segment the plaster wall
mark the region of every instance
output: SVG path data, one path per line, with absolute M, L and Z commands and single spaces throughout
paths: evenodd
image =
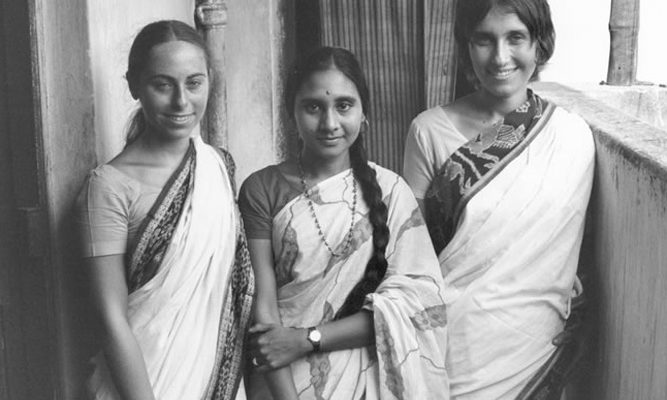
M 664 306 L 664 300 L 667 296 L 667 179 L 667 155 L 664 151 L 667 141 L 663 131 L 617 111 L 587 97 L 581 92 L 553 84 L 537 84 L 536 89 L 540 94 L 562 106 L 579 114 L 588 122 L 594 133 L 597 154 L 594 190 L 590 209 L 593 232 L 593 276 L 589 280 L 594 283 L 592 294 L 594 301 L 591 314 L 596 323 L 593 343 L 597 348 L 589 361 L 590 367 L 583 390 L 588 393 L 580 398 L 614 400 L 639 399 L 662 399 L 667 392 L 667 335 L 667 310 Z
M 141 28 L 147 23 L 162 19 L 176 19 L 194 25 L 194 0 L 144 0 L 140 1 L 126 0 L 103 1 L 87 0 L 88 6 L 88 27 L 90 39 L 90 60 L 94 89 L 95 128 L 89 134 L 96 138 L 96 152 L 99 163 L 105 163 L 115 156 L 124 146 L 126 127 L 131 114 L 138 106 L 131 96 L 124 76 L 127 69 L 127 59 L 132 41 Z
M 228 146 L 237 163 L 237 181 L 241 182 L 250 173 L 281 158 L 283 145 L 279 135 L 282 119 L 280 109 L 281 77 L 284 70 L 284 41 L 288 35 L 282 18 L 291 14 L 290 2 L 283 0 L 227 1 L 228 17 L 225 32 L 226 75 L 215 79 L 225 79 L 227 83 Z M 90 134 L 95 136 L 98 163 L 108 162 L 124 147 L 126 129 L 130 116 L 139 105 L 131 97 L 124 75 L 127 69 L 127 58 L 132 40 L 142 26 L 149 22 L 160 19 L 179 19 L 194 25 L 195 0 L 146 0 L 139 2 L 128 0 L 105 2 L 88 0 L 91 65 L 94 87 L 95 129 Z
M 91 326 L 81 325 L 81 307 L 86 304 L 83 287 L 79 284 L 82 274 L 76 253 L 76 235 L 71 223 L 72 204 L 85 175 L 95 162 L 93 128 L 93 88 L 88 54 L 87 9 L 85 0 L 73 0 L 61 3 L 45 0 L 32 1 L 35 31 L 33 39 L 36 50 L 34 65 L 35 76 L 33 82 L 37 104 L 35 114 L 37 142 L 36 147 L 40 155 L 40 163 L 36 168 L 43 182 L 46 200 L 44 213 L 48 216 L 48 256 L 44 270 L 47 278 L 43 283 L 54 296 L 48 299 L 54 309 L 54 322 L 57 327 L 53 333 L 58 343 L 58 361 L 59 383 L 58 394 L 52 394 L 53 398 L 71 399 L 78 388 L 77 376 L 82 372 L 77 358 L 82 348 L 81 334 Z M 32 227 L 31 234 L 39 234 L 41 227 Z
M 228 139 L 229 149 L 235 159 L 237 167 L 236 179 L 239 184 L 251 173 L 282 158 L 286 151 L 286 140 L 283 133 L 287 130 L 282 110 L 282 92 L 286 66 L 293 51 L 294 43 L 291 27 L 285 25 L 285 21 L 294 13 L 292 0 L 245 0 L 245 1 L 228 1 L 228 24 L 226 36 L 226 68 L 228 120 Z

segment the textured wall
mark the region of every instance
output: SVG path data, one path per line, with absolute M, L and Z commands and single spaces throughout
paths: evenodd
M 77 388 L 76 378 L 81 372 L 81 364 L 77 362 L 77 356 L 82 349 L 81 333 L 90 328 L 90 325 L 78 325 L 82 317 L 80 310 L 85 301 L 79 282 L 83 273 L 76 255 L 76 236 L 71 224 L 70 212 L 74 198 L 88 169 L 94 165 L 93 106 L 93 92 L 88 52 L 86 0 L 75 0 L 57 4 L 47 0 L 33 1 L 35 21 L 34 45 L 36 49 L 35 69 L 36 73 L 34 84 L 37 92 L 36 133 L 44 146 L 38 148 L 44 164 L 37 169 L 44 174 L 50 244 L 49 260 L 44 268 L 53 278 L 44 282 L 55 294 L 54 305 L 57 328 L 55 335 L 59 343 L 60 381 L 63 391 L 58 398 L 70 399 Z
M 127 69 L 127 59 L 132 41 L 140 29 L 147 23 L 162 19 L 175 19 L 184 21 L 192 25 L 194 13 L 194 0 L 144 0 L 140 1 L 128 0 L 100 1 L 88 0 L 87 27 L 90 39 L 90 62 L 94 86 L 95 129 L 88 134 L 96 136 L 98 161 L 102 163 L 109 161 L 120 151 L 124 145 L 126 125 L 133 110 L 137 107 L 137 103 L 132 99 L 124 76 Z
M 291 52 L 294 45 L 292 27 L 284 24 L 293 16 L 293 1 L 285 0 L 247 0 L 228 2 L 229 21 L 226 36 L 227 75 L 228 138 L 229 148 L 237 164 L 237 182 L 241 182 L 251 173 L 265 166 L 279 161 L 283 156 L 285 149 L 284 137 L 289 134 L 285 122 L 282 107 L 282 96 L 283 80 Z
M 595 340 L 597 350 L 589 364 L 583 398 L 605 400 L 664 399 L 667 395 L 667 308 L 663 305 L 667 297 L 667 155 L 664 150 L 667 145 L 667 134 L 663 131 L 627 116 L 588 98 L 585 94 L 553 84 L 537 84 L 537 92 L 584 117 L 594 132 L 597 152 L 596 177 L 592 204 L 594 273 L 592 277 L 595 284 L 597 304 L 592 315 L 597 322 Z

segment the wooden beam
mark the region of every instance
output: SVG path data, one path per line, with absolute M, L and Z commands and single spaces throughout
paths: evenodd
M 611 85 L 627 86 L 636 83 L 637 61 L 638 34 L 639 30 L 639 18 L 640 0 L 611 0 L 611 11 L 609 27 L 610 35 L 610 52 L 608 68 L 607 83 Z
M 210 95 L 206 115 L 202 122 L 202 136 L 209 144 L 227 148 L 228 144 L 227 129 L 227 98 L 225 78 L 226 74 L 225 45 L 225 30 L 227 23 L 227 5 L 225 0 L 197 0 L 195 10 L 195 23 L 205 39 L 210 58 L 210 66 L 213 76 L 210 85 Z
M 424 69 L 425 103 L 426 108 L 448 103 L 454 100 L 457 67 L 456 44 L 454 38 L 454 28 L 456 0 L 424 0 Z

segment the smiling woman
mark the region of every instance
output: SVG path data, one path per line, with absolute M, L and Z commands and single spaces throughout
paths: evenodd
M 141 102 L 141 107 L 146 123 L 146 129 L 144 138 L 153 139 L 176 140 L 189 137 L 201 119 L 206 108 L 208 93 L 208 81 L 207 62 L 202 50 L 184 41 L 173 41 L 157 45 L 151 49 L 146 69 L 142 72 L 139 81 L 139 87 L 131 87 L 132 95 Z
M 438 254 L 448 300 L 449 343 L 447 361 L 453 399 L 530 399 L 539 391 L 540 398 L 559 399 L 564 376 L 571 371 L 576 345 L 559 346 L 561 337 L 571 334 L 577 315 L 571 315 L 582 289 L 576 274 L 585 216 L 593 179 L 594 147 L 590 130 L 581 118 L 545 101 L 527 87 L 552 54 L 555 37 L 547 0 L 468 0 L 458 2 L 455 32 L 463 68 L 476 91 L 451 103 L 424 111 L 412 121 L 405 148 L 404 174 L 424 212 L 431 239 Z M 555 370 L 564 375 L 550 376 Z
M 297 159 L 270 166 L 251 175 L 242 185 L 239 201 L 249 238 L 249 248 L 257 283 L 257 295 L 248 348 L 248 394 L 250 399 L 343 399 L 350 400 L 391 398 L 447 400 L 449 389 L 445 367 L 446 326 L 441 289 L 442 284 L 434 251 L 420 251 L 428 241 L 427 232 L 416 203 L 405 182 L 395 174 L 367 160 L 362 135 L 370 133 L 366 117 L 370 109 L 370 94 L 358 61 L 348 50 L 324 47 L 316 50 L 298 64 L 288 80 L 285 103 L 297 129 L 301 145 Z
M 85 272 L 90 284 L 92 300 L 103 330 L 102 349 L 92 360 L 93 370 L 87 388 L 91 399 L 244 399 L 240 370 L 240 358 L 252 299 L 253 281 L 244 236 L 236 208 L 233 187 L 233 163 L 229 155 L 203 143 L 196 130 L 206 108 L 209 82 L 208 59 L 204 42 L 193 28 L 179 21 L 160 21 L 145 26 L 135 39 L 130 52 L 127 78 L 132 96 L 140 102 L 126 146 L 113 160 L 91 171 L 78 200 L 78 222 L 81 234 Z

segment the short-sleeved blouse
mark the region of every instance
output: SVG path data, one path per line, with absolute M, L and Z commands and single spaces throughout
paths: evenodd
M 91 171 L 77 199 L 76 218 L 82 246 L 81 251 L 83 257 L 91 257 L 124 254 L 136 238 L 139 228 L 161 191 L 161 188 L 148 186 L 125 174 L 111 165 L 105 164 Z
M 271 165 L 250 175 L 242 184 L 239 194 L 239 207 L 243 217 L 246 236 L 250 239 L 271 239 L 273 226 L 273 217 L 288 203 L 301 194 L 301 190 L 293 183 L 288 180 L 279 169 L 278 165 Z
M 468 141 L 454 126 L 441 105 L 421 112 L 412 122 L 406 138 L 403 177 L 408 183 L 417 199 L 424 199 L 425 194 L 438 170 L 455 151 Z

